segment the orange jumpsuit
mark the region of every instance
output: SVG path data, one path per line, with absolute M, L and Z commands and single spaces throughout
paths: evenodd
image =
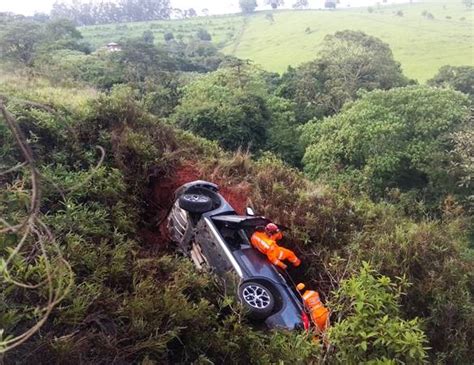
M 320 300 L 319 293 L 315 291 L 310 290 L 306 290 L 302 296 L 304 301 L 305 306 L 307 307 L 310 312 L 312 320 L 316 327 L 318 332 L 322 333 L 326 330 L 329 325 L 329 310 L 324 306 Z
M 299 266 L 301 262 L 294 252 L 290 250 L 283 247 L 278 246 L 277 241 L 282 239 L 282 234 L 283 233 L 279 232 L 269 237 L 265 232 L 261 232 L 257 231 L 252 235 L 251 240 L 252 245 L 256 248 L 261 252 L 266 255 L 271 263 L 284 269 L 288 266 L 281 261 L 287 260 L 295 266 Z

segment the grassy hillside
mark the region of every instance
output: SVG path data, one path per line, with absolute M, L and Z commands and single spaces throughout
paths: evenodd
M 145 30 L 153 30 L 157 42 L 162 42 L 164 32 L 172 32 L 177 39 L 186 39 L 193 36 L 199 28 L 205 28 L 212 34 L 214 43 L 225 53 L 234 55 L 240 58 L 248 58 L 263 66 L 266 70 L 282 72 L 290 65 L 296 65 L 314 58 L 325 35 L 344 29 L 360 30 L 380 38 L 389 44 L 397 60 L 402 64 L 405 74 L 422 82 L 432 77 L 440 67 L 447 64 L 454 65 L 474 65 L 473 30 L 473 13 L 465 8 L 460 1 L 431 2 L 381 7 L 370 12 L 368 8 L 348 9 L 333 11 L 283 11 L 273 12 L 273 23 L 268 17 L 269 12 L 260 12 L 246 18 L 238 15 L 181 20 L 107 25 L 86 27 L 81 29 L 84 37 L 96 47 L 125 37 L 141 35 Z M 434 19 L 429 19 L 421 14 L 426 10 L 433 15 Z M 396 15 L 400 10 L 404 16 Z

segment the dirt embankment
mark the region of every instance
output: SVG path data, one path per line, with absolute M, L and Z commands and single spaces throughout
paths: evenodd
M 169 210 L 173 203 L 174 195 L 174 191 L 180 186 L 186 183 L 196 180 L 206 180 L 217 184 L 220 188 L 220 192 L 223 196 L 232 206 L 238 214 L 245 214 L 245 210 L 247 205 L 247 200 L 250 193 L 250 187 L 248 183 L 229 184 L 224 177 L 209 176 L 209 174 L 201 171 L 195 163 L 188 161 L 183 163 L 175 169 L 172 175 L 166 176 L 154 176 L 150 178 L 150 194 L 148 198 L 147 210 L 146 214 L 150 223 L 140 231 L 140 235 L 145 243 L 156 249 L 165 248 L 169 242 L 165 227 L 165 219 Z

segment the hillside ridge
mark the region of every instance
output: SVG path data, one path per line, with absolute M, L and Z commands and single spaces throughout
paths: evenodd
M 315 58 L 325 36 L 345 29 L 358 30 L 377 37 L 388 43 L 407 76 L 422 82 L 432 77 L 442 65 L 474 65 L 474 57 L 472 25 L 473 15 L 460 1 L 456 3 L 438 2 L 387 5 L 379 7 L 350 8 L 333 11 L 311 9 L 307 10 L 294 10 L 260 11 L 248 16 L 236 14 L 176 20 L 90 26 L 79 28 L 86 40 L 96 47 L 131 36 L 140 37 L 146 29 L 152 31 L 155 37 L 155 43 L 162 43 L 164 34 L 171 31 L 178 41 L 193 38 L 200 28 L 207 29 L 212 36 L 212 42 L 225 53 L 241 58 L 250 59 L 267 70 L 282 73 L 289 66 L 296 66 Z

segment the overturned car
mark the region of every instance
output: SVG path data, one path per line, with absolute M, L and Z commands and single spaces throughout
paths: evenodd
M 167 217 L 167 228 L 170 237 L 184 254 L 190 258 L 198 269 L 209 269 L 218 275 L 227 289 L 233 292 L 248 311 L 250 317 L 264 321 L 268 328 L 301 329 L 309 327 L 309 322 L 300 297 L 293 287 L 285 278 L 285 273 L 268 261 L 265 256 L 251 246 L 250 237 L 255 230 L 271 222 L 264 217 L 254 215 L 249 208 L 245 216 L 239 215 L 222 196 L 217 185 L 204 181 L 195 181 L 185 184 L 176 190 L 174 204 Z

